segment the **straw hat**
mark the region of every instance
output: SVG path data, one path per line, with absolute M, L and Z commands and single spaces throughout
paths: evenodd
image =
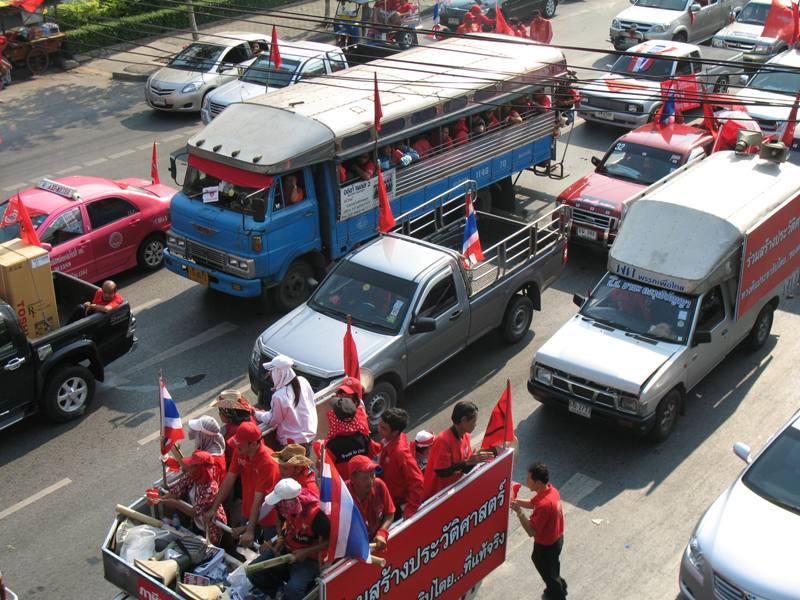
M 209 405 L 213 408 L 236 410 L 242 410 L 252 412 L 252 407 L 240 392 L 230 389 L 228 390 L 223 390 L 215 400 Z
M 292 466 L 309 466 L 313 465 L 313 461 L 306 456 L 306 451 L 303 446 L 296 444 L 289 444 L 279 452 L 273 453 L 272 457 L 279 465 Z

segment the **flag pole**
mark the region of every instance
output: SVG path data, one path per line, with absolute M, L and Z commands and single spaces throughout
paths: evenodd
M 162 455 L 164 446 L 164 420 L 162 396 L 162 388 L 164 384 L 163 375 L 163 371 L 159 369 L 158 388 L 158 401 L 160 420 L 159 450 L 159 454 L 162 470 L 162 487 L 166 489 L 167 487 L 167 467 Z

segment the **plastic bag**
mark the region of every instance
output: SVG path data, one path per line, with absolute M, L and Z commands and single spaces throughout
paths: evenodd
M 144 560 L 148 559 L 155 554 L 155 538 L 160 530 L 148 525 L 140 525 L 127 530 L 123 544 L 120 550 L 120 557 L 129 564 L 133 564 L 135 559 Z
M 239 598 L 247 598 L 252 589 L 252 585 L 247 577 L 244 569 L 244 565 L 241 565 L 228 576 L 228 583 L 229 585 L 228 592 L 232 600 Z

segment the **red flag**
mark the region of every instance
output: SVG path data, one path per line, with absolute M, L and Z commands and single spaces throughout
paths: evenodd
M 792 15 L 792 19 L 793 27 L 792 40 L 790 45 L 796 45 L 800 39 L 800 6 L 797 2 L 791 1 Z
M 379 162 L 377 166 L 379 213 L 378 231 L 382 233 L 387 233 L 394 227 L 396 222 L 389 202 L 384 180 L 381 170 Z
M 343 341 L 343 352 L 344 372 L 347 377 L 350 377 L 360 382 L 360 368 L 357 347 L 352 334 L 351 323 L 351 318 L 349 314 L 347 317 L 347 326 Z M 358 392 L 359 398 L 363 398 L 363 388 L 359 386 Z
M 793 42 L 796 26 L 792 19 L 796 11 L 790 6 L 785 5 L 781 0 L 772 0 L 771 6 L 766 18 L 761 36 L 765 38 L 777 38 L 785 41 L 790 44 Z
M 19 229 L 19 233 L 21 240 L 27 244 L 31 245 L 42 246 L 31 219 L 30 213 L 22 201 L 18 192 L 17 195 L 9 200 L 6 210 L 0 223 L 0 227 L 5 227 L 17 224 Z M 39 214 L 36 210 L 34 214 Z
M 704 127 L 716 137 L 719 125 L 719 124 L 713 112 L 713 109 L 710 102 L 706 97 L 702 101 L 703 115 L 704 113 L 703 122 Z
M 516 499 L 520 490 L 521 490 L 522 484 L 517 482 L 512 482 L 511 489 L 511 496 L 512 500 Z
M 381 130 L 381 119 L 383 115 L 379 92 L 377 77 L 377 73 L 374 73 L 374 124 L 376 132 L 379 133 Z
M 17 6 L 28 12 L 33 12 L 37 10 L 44 0 L 15 0 L 11 2 L 11 6 Z
M 160 184 L 159 171 L 158 173 L 157 154 L 156 143 L 154 140 L 152 149 L 151 166 L 151 172 L 150 176 L 153 184 Z
M 792 147 L 797 122 L 798 102 L 800 102 L 800 93 L 798 93 L 788 117 L 784 131 L 781 139 L 788 149 Z
M 273 25 L 271 39 L 270 49 L 270 53 L 269 57 L 272 64 L 275 70 L 279 69 L 282 63 L 282 59 L 280 53 L 278 42 L 277 31 L 275 25 Z
M 506 21 L 502 11 L 496 3 L 495 14 L 496 12 L 495 31 L 496 33 L 505 35 L 516 36 L 516 32 Z
M 490 416 L 481 446 L 482 449 L 486 449 L 504 445 L 504 443 L 511 443 L 515 441 L 514 428 L 512 410 L 512 398 L 510 380 L 507 380 L 507 385 L 503 394 L 497 403 Z

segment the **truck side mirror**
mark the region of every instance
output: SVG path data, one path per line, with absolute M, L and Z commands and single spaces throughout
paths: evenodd
M 738 79 L 739 85 L 744 86 L 748 83 L 749 79 L 749 75 L 747 74 L 740 74 Z
M 591 164 L 596 167 L 599 167 L 601 163 L 601 159 L 600 158 L 596 156 L 592 156 L 591 159 Z
M 701 8 L 700 4 L 694 3 L 692 4 L 691 4 L 689 9 L 691 13 L 696 13 L 700 12 Z
M 265 221 L 267 206 L 266 199 L 262 196 L 260 197 L 255 197 L 251 199 L 251 206 L 253 222 L 260 223 L 266 222 Z
M 711 333 L 706 330 L 700 330 L 696 331 L 693 339 L 693 344 L 694 346 L 702 344 L 706 344 L 711 342 Z
M 580 308 L 583 305 L 587 298 L 582 296 L 578 294 L 574 294 L 573 297 L 573 303 Z
M 313 290 L 317 288 L 319 284 L 319 281 L 315 278 L 314 277 L 310 277 L 306 279 L 306 284 L 309 290 L 309 291 Z M 362 384 L 363 386 L 363 381 Z
M 431 332 L 436 329 L 436 320 L 431 317 L 417 317 L 412 321 L 409 331 L 412 334 Z
M 172 178 L 178 186 L 182 187 L 185 176 L 185 167 L 187 162 L 188 152 L 185 147 L 170 154 L 169 160 L 170 162 L 169 171 Z M 180 160 L 182 167 L 182 174 L 181 181 L 178 180 L 178 163 Z
M 751 462 L 751 452 L 750 447 L 742 442 L 736 442 L 733 447 L 734 454 L 743 460 L 745 463 L 750 464 Z

